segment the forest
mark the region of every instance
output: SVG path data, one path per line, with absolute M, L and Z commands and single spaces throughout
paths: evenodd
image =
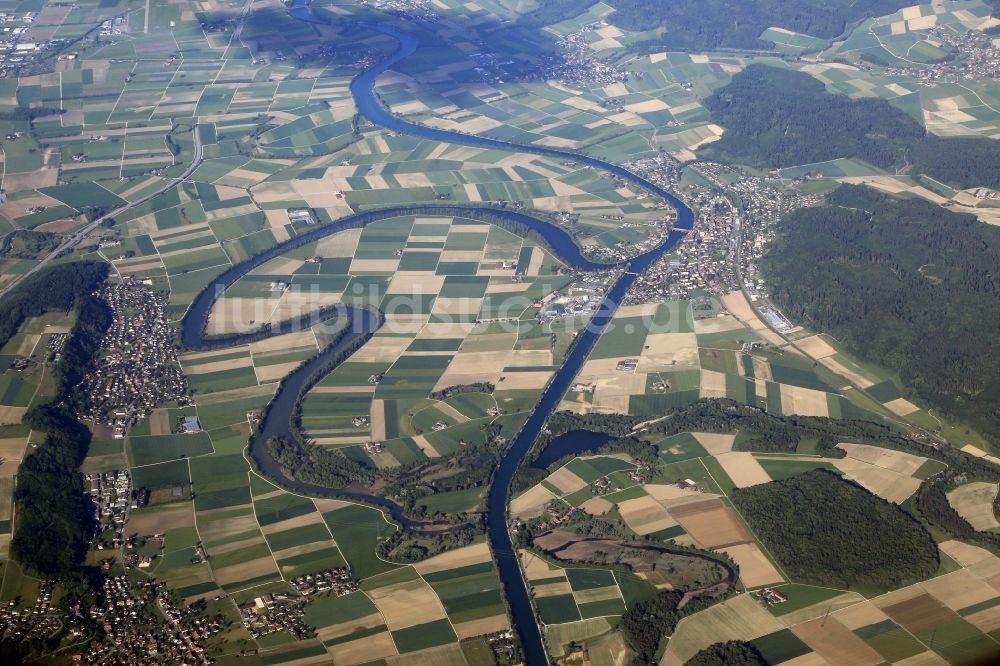
M 18 229 L 5 236 L 0 243 L 0 256 L 24 259 L 37 259 L 57 248 L 62 238 L 56 234 L 48 232 L 42 232 L 25 229 Z
M 48 577 L 65 578 L 77 575 L 84 558 L 93 526 L 93 513 L 89 495 L 85 493 L 79 466 L 85 457 L 91 438 L 90 430 L 76 419 L 72 406 L 72 393 L 97 353 L 101 338 L 111 324 L 112 315 L 107 305 L 91 293 L 106 275 L 107 265 L 90 263 L 71 263 L 47 268 L 28 280 L 0 303 L 0 312 L 19 321 L 51 309 L 67 310 L 76 305 L 76 322 L 64 347 L 62 357 L 55 370 L 57 394 L 50 402 L 33 406 L 22 419 L 33 431 L 45 433 L 45 439 L 25 458 L 18 471 L 14 496 L 16 521 L 11 546 L 11 555 L 29 570 Z M 11 321 L 3 318 L 0 325 L 10 325 Z
M 272 437 L 267 442 L 268 451 L 289 477 L 334 489 L 342 488 L 356 482 L 369 483 L 374 480 L 374 470 L 348 457 L 341 452 L 306 443 L 302 443 L 282 437 Z
M 790 214 L 777 226 L 777 234 L 761 264 L 776 304 L 791 318 L 813 328 L 830 332 L 861 358 L 897 372 L 907 391 L 953 418 L 964 421 L 993 442 L 1000 443 L 1000 289 L 995 268 L 1000 264 L 1000 228 L 983 224 L 971 216 L 951 212 L 919 199 L 898 200 L 864 187 L 843 185 L 828 196 L 829 206 L 803 209 Z
M 38 316 L 50 310 L 69 311 L 80 298 L 94 291 L 105 279 L 108 269 L 106 264 L 95 262 L 76 262 L 54 265 L 28 277 L 10 293 L 0 301 L 0 346 L 5 345 L 17 332 L 23 322 L 28 318 Z
M 672 634 L 680 620 L 716 603 L 719 599 L 707 596 L 695 596 L 682 605 L 685 594 L 676 590 L 660 590 L 653 598 L 637 602 L 630 606 L 622 616 L 620 627 L 628 647 L 635 653 L 630 666 L 637 666 L 655 663 L 655 655 L 664 636 Z
M 728 49 L 771 50 L 775 44 L 759 37 L 767 28 L 775 26 L 825 39 L 832 39 L 842 34 L 853 24 L 866 18 L 888 14 L 911 4 L 913 0 L 873 0 L 863 3 L 847 0 L 747 0 L 737 3 L 725 0 L 603 0 L 616 10 L 604 18 L 607 22 L 628 31 L 644 32 L 660 29 L 658 35 L 635 45 L 640 51 Z M 533 30 L 539 34 L 547 26 L 574 18 L 587 11 L 597 0 L 548 0 L 520 17 L 516 23 L 517 28 Z
M 752 643 L 741 641 L 728 641 L 714 644 L 700 651 L 685 663 L 685 666 L 766 666 L 768 663 Z
M 626 30 L 643 31 L 662 26 L 666 30 L 656 41 L 643 45 L 649 50 L 696 50 L 720 48 L 749 49 L 769 49 L 773 44 L 759 38 L 768 27 L 776 26 L 826 39 L 837 37 L 851 24 L 865 18 L 888 14 L 911 4 L 911 0 L 870 0 L 861 3 L 854 0 L 745 0 L 741 2 L 725 0 L 604 0 L 617 11 L 607 17 L 608 22 Z
M 825 469 L 817 469 L 788 479 L 734 490 L 731 495 L 732 502 L 778 562 L 793 579 L 804 583 L 848 589 L 885 590 L 899 588 L 927 578 L 939 567 L 939 555 L 934 540 L 921 523 L 895 505 L 872 494 L 859 485 Z
M 1000 187 L 1000 154 L 992 140 L 984 138 L 942 138 L 926 134 L 923 127 L 906 113 L 881 99 L 866 98 L 855 100 L 844 95 L 827 93 L 823 83 L 805 73 L 754 64 L 733 77 L 730 83 L 705 100 L 713 120 L 727 129 L 723 137 L 702 150 L 702 157 L 754 166 L 779 168 L 821 162 L 844 157 L 859 158 L 875 166 L 892 170 L 909 165 L 912 169 L 959 188 L 982 186 Z

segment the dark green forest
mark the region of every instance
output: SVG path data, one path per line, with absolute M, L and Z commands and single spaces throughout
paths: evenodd
M 891 13 L 911 3 L 906 0 L 871 0 L 862 3 L 855 0 L 746 0 L 739 2 L 720 0 L 604 0 L 616 11 L 605 18 L 609 23 L 630 31 L 643 31 L 665 27 L 664 34 L 656 40 L 643 45 L 647 50 L 695 50 L 720 48 L 763 49 L 774 47 L 771 43 L 758 38 L 768 27 L 776 26 L 826 39 L 837 37 L 851 24 L 862 19 Z M 542 27 L 578 16 L 595 3 L 587 0 L 549 0 L 521 18 L 518 24 L 530 27 Z
M 753 644 L 742 641 L 728 641 L 714 644 L 700 651 L 685 663 L 685 666 L 767 666 L 768 663 Z
M 38 316 L 50 310 L 69 311 L 80 298 L 94 291 L 107 275 L 108 265 L 96 262 L 76 262 L 55 265 L 28 277 L 14 290 L 0 301 L 0 346 L 5 345 L 16 332 L 27 318 Z
M 760 265 L 771 286 L 773 300 L 794 320 L 831 333 L 862 359 L 878 363 L 898 373 L 907 391 L 954 418 L 965 421 L 993 442 L 1000 443 L 1000 291 L 996 270 L 1000 263 L 1000 229 L 918 199 L 898 200 L 861 186 L 843 186 L 828 196 L 829 206 L 799 210 L 786 217 L 777 227 L 777 235 Z
M 730 83 L 705 100 L 713 120 L 727 129 L 722 138 L 703 149 L 703 157 L 754 166 L 779 168 L 821 162 L 843 157 L 855 157 L 885 169 L 909 168 L 960 188 L 980 186 L 1000 187 L 1000 151 L 993 140 L 982 138 L 945 139 L 927 134 L 922 126 L 903 111 L 880 99 L 852 99 L 844 95 L 827 93 L 823 83 L 805 73 L 754 64 L 735 76 Z
M 744 0 L 740 2 L 720 0 L 605 0 L 617 11 L 607 17 L 608 22 L 627 30 L 640 31 L 665 26 L 665 34 L 654 44 L 648 44 L 650 49 L 708 49 L 717 48 L 756 49 L 771 47 L 771 43 L 759 39 L 760 34 L 769 27 L 776 26 L 826 39 L 837 37 L 851 24 L 862 19 L 891 13 L 910 4 L 907 0 L 869 0 L 863 3 L 852 0 Z
M 895 505 L 874 495 L 855 483 L 826 470 L 818 469 L 788 479 L 735 490 L 731 495 L 732 501 L 770 552 L 793 579 L 806 583 L 849 589 L 861 588 L 883 590 L 895 589 L 928 578 L 939 567 L 939 557 L 935 541 L 921 523 Z
M 695 596 L 682 606 L 683 593 L 676 590 L 660 590 L 653 598 L 637 602 L 630 606 L 622 616 L 620 627 L 626 642 L 635 654 L 630 662 L 631 666 L 637 666 L 654 663 L 659 646 L 665 635 L 672 634 L 678 622 L 686 616 L 691 615 L 718 602 L 717 598 L 705 596 Z
M 45 439 L 25 458 L 18 471 L 14 497 L 16 521 L 11 547 L 12 556 L 29 570 L 46 577 L 67 578 L 78 575 L 94 524 L 91 501 L 85 492 L 79 466 L 85 457 L 91 438 L 90 430 L 76 419 L 72 406 L 72 393 L 98 351 L 101 337 L 111 324 L 112 315 L 107 305 L 92 293 L 107 275 L 107 265 L 94 263 L 69 263 L 47 268 L 26 281 L 0 303 L 0 338 L 8 340 L 25 318 L 39 315 L 47 311 L 77 309 L 76 322 L 64 347 L 62 357 L 54 372 L 57 383 L 57 394 L 52 401 L 31 407 L 22 421 L 34 431 L 45 433 Z

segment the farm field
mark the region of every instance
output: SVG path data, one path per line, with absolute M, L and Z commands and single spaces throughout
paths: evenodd
M 268 322 L 273 324 L 340 303 L 379 307 L 386 315 L 386 324 L 371 340 L 312 388 L 303 403 L 302 426 L 315 443 L 367 459 L 380 469 L 422 462 L 455 453 L 462 442 L 482 441 L 485 427 L 516 422 L 518 413 L 534 401 L 558 364 L 549 336 L 530 316 L 538 299 L 567 284 L 557 261 L 546 251 L 502 229 L 465 219 L 400 217 L 373 223 L 362 229 L 346 230 L 273 259 L 233 284 L 217 302 L 209 319 L 209 330 L 225 334 Z M 203 391 L 230 390 L 266 380 L 276 381 L 307 356 L 309 335 L 292 334 L 239 349 L 228 348 L 215 352 L 201 352 L 181 358 L 195 387 Z M 480 499 L 475 493 L 437 498 L 428 510 L 474 510 Z M 474 384 L 492 388 L 445 397 L 440 392 Z M 382 443 L 378 451 L 366 445 L 373 441 Z
M 650 417 L 703 398 L 726 398 L 761 407 L 776 415 L 798 415 L 840 418 L 872 418 L 869 402 L 862 401 L 850 389 L 854 386 L 868 388 L 884 382 L 886 405 L 883 413 L 917 413 L 919 407 L 903 408 L 905 401 L 889 377 L 868 379 L 871 371 L 859 368 L 857 362 L 840 353 L 818 336 L 791 346 L 766 327 L 740 292 L 717 297 L 618 308 L 610 330 L 605 334 L 562 401 L 559 408 L 582 414 L 628 414 Z M 709 308 L 694 310 L 695 302 Z
M 344 596 L 317 594 L 305 607 L 305 619 L 315 630 L 317 643 L 269 634 L 255 639 L 266 658 L 280 659 L 289 642 L 301 647 L 317 644 L 326 658 L 341 663 L 356 663 L 401 655 L 417 660 L 434 650 L 457 650 L 460 641 L 510 628 L 495 568 L 484 542 L 406 566 L 385 562 L 374 555 L 377 541 L 398 529 L 376 509 L 335 500 L 317 500 L 287 493 L 252 472 L 241 454 L 247 430 L 231 425 L 207 432 L 217 450 L 206 456 L 134 467 L 136 487 L 166 491 L 167 503 L 134 510 L 128 526 L 140 535 L 163 534 L 160 549 L 154 553 L 149 571 L 165 581 L 188 603 L 222 594 L 235 614 L 237 604 L 272 593 L 290 593 L 293 578 L 345 567 L 361 588 Z M 200 551 L 208 558 L 198 563 Z
M 586 455 L 564 459 L 536 484 L 513 497 L 510 507 L 515 517 L 531 526 L 534 548 L 521 551 L 521 561 L 555 655 L 564 655 L 571 640 L 595 646 L 616 636 L 613 617 L 592 618 L 580 604 L 568 565 L 566 558 L 591 559 L 570 536 L 580 525 L 606 524 L 652 543 L 694 546 L 713 551 L 739 565 L 740 590 L 777 589 L 786 599 L 771 606 L 746 593 L 684 619 L 668 643 L 663 663 L 682 664 L 700 649 L 720 640 L 748 640 L 777 664 L 796 658 L 857 663 L 893 662 L 930 652 L 950 662 L 1000 651 L 987 611 L 1000 601 L 1000 588 L 991 583 L 997 558 L 986 550 L 947 540 L 935 545 L 942 565 L 932 578 L 896 591 L 858 590 L 803 584 L 783 568 L 729 498 L 738 488 L 758 487 L 821 468 L 839 475 L 893 504 L 906 505 L 922 480 L 945 469 L 941 464 L 912 454 L 856 443 L 838 444 L 844 457 L 822 457 L 815 454 L 770 454 L 741 451 L 745 438 L 738 434 L 693 432 L 649 440 L 659 450 L 659 464 L 651 470 L 626 453 Z M 898 594 L 914 596 L 926 593 L 952 611 L 954 639 L 938 644 L 933 630 L 913 635 L 879 610 Z M 949 501 L 964 511 L 992 504 L 994 486 L 970 483 L 949 494 Z M 623 585 L 619 573 L 615 575 L 627 607 L 641 585 Z M 615 537 L 594 547 L 606 552 L 622 539 Z M 644 583 L 659 586 L 664 581 L 641 572 Z M 844 625 L 823 624 L 824 614 Z M 961 619 L 975 615 L 976 623 Z
M 1000 589 L 990 582 L 1000 561 L 988 551 L 951 540 L 938 544 L 943 557 L 954 563 L 954 570 L 908 587 L 867 599 L 858 594 L 791 584 L 776 587 L 788 600 L 768 607 L 746 594 L 682 620 L 668 644 L 661 664 L 681 664 L 703 647 L 718 640 L 744 640 L 753 643 L 773 664 L 795 659 L 845 663 L 897 663 L 912 660 L 940 663 L 961 663 L 992 658 L 1000 649 L 996 636 L 995 609 L 1000 602 Z

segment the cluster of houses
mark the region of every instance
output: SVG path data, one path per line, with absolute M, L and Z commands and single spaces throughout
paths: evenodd
M 125 470 L 88 474 L 86 478 L 89 485 L 93 504 L 95 521 L 100 524 L 102 534 L 109 530 L 111 534 L 110 540 L 103 536 L 98 537 L 97 549 L 119 548 L 124 542 L 124 533 L 132 501 L 131 496 L 132 486 L 129 472 Z
M 618 485 L 606 477 L 600 477 L 591 484 L 591 490 L 594 495 L 599 496 L 615 492 L 621 489 Z
M 636 463 L 636 470 L 628 470 L 626 473 L 626 477 L 630 480 L 638 484 L 643 484 L 649 482 L 650 466 L 646 463 L 640 461 Z
M 335 568 L 294 578 L 289 582 L 294 589 L 304 596 L 309 596 L 319 593 L 331 593 L 335 596 L 342 596 L 358 590 L 358 584 L 347 568 Z
M 308 598 L 301 596 L 293 596 L 283 593 L 276 592 L 263 595 L 239 606 L 239 611 L 242 623 L 249 633 L 255 639 L 282 631 L 286 632 L 300 639 L 308 638 L 314 635 L 314 629 L 306 623 L 304 613 Z
M 100 627 L 97 638 L 88 641 L 85 650 L 72 655 L 73 662 L 88 665 L 116 663 L 165 663 L 208 664 L 213 660 L 206 654 L 205 641 L 224 629 L 228 622 L 220 615 L 208 618 L 193 608 L 182 610 L 175 606 L 164 584 L 148 578 L 131 583 L 125 575 L 106 578 L 98 603 L 89 608 L 90 619 L 99 623 Z
M 546 511 L 547 517 L 543 516 L 540 520 L 542 521 L 541 528 L 551 527 L 556 527 L 572 517 L 578 510 L 576 507 L 568 506 L 560 502 L 551 502 L 546 507 Z
M 115 36 L 123 34 L 128 28 L 128 18 L 127 14 L 123 14 L 104 21 L 99 28 L 99 34 L 102 36 Z
M 639 362 L 639 358 L 626 358 L 617 362 L 616 367 L 616 371 L 633 374 L 636 370 Z
M 62 626 L 62 619 L 57 607 L 52 606 L 52 584 L 44 580 L 39 583 L 37 596 L 32 606 L 22 607 L 14 599 L 0 604 L 0 638 L 6 641 L 17 642 L 43 638 L 51 635 Z
M 954 57 L 931 63 L 909 63 L 904 66 L 894 66 L 887 69 L 889 75 L 901 75 L 914 78 L 923 86 L 934 87 L 938 81 L 960 79 L 990 79 L 997 80 L 1000 76 L 1000 49 L 993 36 L 979 31 L 957 32 L 950 26 L 935 26 L 929 30 L 926 37 L 928 41 L 933 40 L 940 46 L 946 47 L 954 53 Z
M 376 9 L 410 20 L 417 20 L 431 22 L 437 22 L 440 10 L 432 4 L 430 0 L 375 0 L 374 5 Z
M 578 275 L 574 281 L 564 288 L 550 293 L 540 299 L 536 305 L 540 309 L 536 319 L 543 323 L 563 317 L 573 317 L 590 314 L 599 308 L 608 289 L 612 286 L 619 274 L 617 270 L 591 271 Z
M 767 606 L 771 606 L 785 602 L 787 598 L 783 593 L 776 589 L 765 587 L 758 590 L 751 592 L 751 596 L 759 602 Z
M 78 416 L 112 428 L 115 437 L 124 437 L 130 427 L 139 419 L 146 416 L 158 405 L 173 401 L 182 405 L 188 403 L 189 395 L 187 381 L 179 364 L 173 342 L 173 331 L 166 321 L 163 298 L 148 286 L 125 276 L 120 283 L 106 285 L 101 292 L 101 296 L 113 312 L 113 322 L 102 339 L 101 348 L 97 365 L 84 379 L 81 386 Z
M 741 226 L 741 245 L 739 249 L 740 270 L 743 280 L 743 286 L 752 298 L 765 287 L 756 263 L 764 252 L 768 243 L 773 238 L 776 224 L 787 214 L 800 208 L 812 206 L 821 202 L 822 196 L 814 194 L 805 194 L 775 187 L 765 179 L 750 175 L 737 168 L 713 163 L 699 163 L 699 172 L 708 177 L 725 172 L 731 182 L 727 187 L 728 192 L 738 200 L 743 213 L 739 222 Z
M 745 287 L 752 296 L 764 287 L 756 263 L 774 233 L 774 226 L 787 213 L 801 207 L 814 205 L 822 199 L 817 195 L 804 194 L 775 187 L 765 179 L 750 175 L 737 168 L 710 162 L 696 162 L 691 167 L 710 184 L 692 184 L 678 187 L 669 155 L 633 162 L 632 167 L 643 176 L 661 185 L 672 185 L 698 214 L 694 228 L 686 234 L 674 251 L 655 262 L 635 282 L 623 302 L 630 304 L 690 298 L 697 290 L 718 294 Z
M 518 641 L 512 629 L 486 635 L 487 641 L 493 653 L 495 662 L 503 666 L 522 663 L 522 657 Z
M 589 87 L 602 87 L 627 81 L 629 77 L 628 72 L 595 57 L 595 52 L 591 45 L 595 36 L 599 38 L 599 31 L 608 27 L 604 21 L 586 24 L 576 31 L 559 38 L 557 42 L 559 49 L 558 54 L 544 60 L 539 76 L 544 80 L 556 80 L 564 83 Z
M 624 229 L 639 229 L 644 235 L 640 240 L 620 241 L 611 246 L 587 245 L 582 248 L 582 254 L 589 259 L 602 262 L 611 263 L 626 261 L 652 249 L 660 245 L 674 229 L 675 215 L 672 210 L 657 219 L 641 222 L 627 222 L 618 226 Z M 602 219 L 613 221 L 619 220 L 622 216 L 601 215 Z M 646 198 L 642 193 L 636 198 Z
M 693 492 L 702 492 L 701 488 L 698 485 L 694 480 L 690 479 L 684 479 L 679 481 L 674 484 L 677 487 L 682 490 Z
M 0 12 L 0 61 L 0 77 L 16 76 L 20 68 L 35 61 L 39 53 L 51 48 L 58 47 L 64 43 L 64 39 L 53 39 L 46 42 L 36 41 L 37 33 L 34 38 L 30 31 L 38 16 L 38 12 L 26 12 L 22 14 L 17 12 Z

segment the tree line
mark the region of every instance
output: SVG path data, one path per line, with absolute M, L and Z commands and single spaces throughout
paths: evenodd
M 753 644 L 743 641 L 736 640 L 716 643 L 701 650 L 685 663 L 685 666 L 768 666 L 768 662 Z

